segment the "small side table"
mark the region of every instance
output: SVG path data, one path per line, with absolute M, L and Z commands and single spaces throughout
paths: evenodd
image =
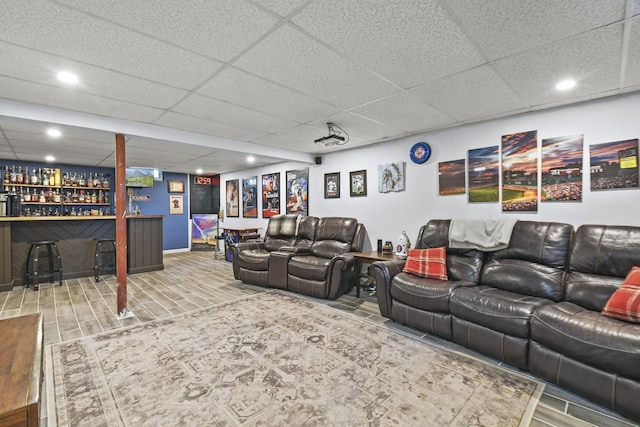
M 363 263 L 370 264 L 379 261 L 402 261 L 406 260 L 406 257 L 397 256 L 395 253 L 387 253 L 374 251 L 372 252 L 354 253 L 353 255 L 355 259 L 356 283 L 356 297 L 359 298 L 360 296 L 360 284 L 358 278 Z

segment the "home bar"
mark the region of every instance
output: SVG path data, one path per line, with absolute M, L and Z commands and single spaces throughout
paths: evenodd
M 116 216 L 102 216 L 0 217 L 0 291 L 11 290 L 13 286 L 24 285 L 27 257 L 31 243 L 37 241 L 56 240 L 62 263 L 62 280 L 94 275 L 94 256 L 97 238 L 115 238 Z M 163 232 L 162 225 L 163 215 L 127 215 L 127 273 L 139 273 L 164 269 L 162 248 Z

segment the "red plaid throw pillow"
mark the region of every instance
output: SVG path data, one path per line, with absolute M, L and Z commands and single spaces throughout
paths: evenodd
M 602 312 L 603 315 L 635 323 L 640 323 L 640 267 L 637 266 L 632 268 L 622 285 L 611 296 Z
M 409 250 L 407 259 L 403 271 L 404 272 L 422 277 L 443 280 L 448 280 L 446 262 L 446 251 L 444 246 L 439 248 L 419 249 L 413 249 Z

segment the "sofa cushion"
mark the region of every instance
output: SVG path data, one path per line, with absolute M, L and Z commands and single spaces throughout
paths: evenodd
M 251 249 L 247 250 L 241 251 L 237 253 L 238 261 L 238 265 L 242 268 L 249 269 L 247 270 L 261 271 L 268 270 L 269 266 L 269 261 L 270 251 L 262 249 Z
M 635 266 L 631 270 L 625 280 L 619 289 L 615 291 L 603 309 L 602 314 L 606 316 L 612 317 L 631 322 L 640 323 L 640 267 Z
M 481 284 L 490 286 L 517 293 L 558 301 L 562 299 L 564 288 L 564 277 L 567 266 L 570 244 L 573 234 L 573 225 L 560 223 L 527 221 L 518 221 L 514 227 L 508 248 L 499 251 L 488 253 L 486 262 L 481 275 Z
M 524 295 L 491 287 L 484 285 L 472 287 L 461 287 L 454 290 L 450 299 L 450 311 L 455 316 L 468 321 L 505 334 L 522 338 L 529 338 L 530 333 L 529 328 L 530 319 L 536 309 L 545 305 L 552 304 L 552 300 Z
M 288 274 L 299 278 L 318 281 L 322 281 L 326 280 L 328 266 L 331 261 L 331 259 L 309 255 L 303 256 L 295 256 L 290 259 L 287 268 Z
M 439 248 L 417 249 L 410 249 L 408 255 L 403 271 L 420 277 L 441 280 L 448 280 L 447 274 L 446 255 L 444 246 Z
M 566 294 L 564 300 L 569 301 L 595 311 L 602 311 L 609 298 L 619 287 L 633 266 L 640 265 L 640 227 L 627 226 L 583 225 L 577 229 L 570 258 L 570 269 L 566 282 Z
M 640 381 L 640 325 L 634 324 L 603 316 L 599 312 L 590 310 L 570 302 L 562 302 L 539 308 L 534 314 L 531 321 L 531 339 L 551 349 L 568 357 L 602 370 Z
M 410 307 L 428 311 L 436 312 L 449 313 L 449 302 L 450 296 L 453 290 L 464 285 L 476 285 L 472 282 L 448 281 L 418 277 L 414 275 L 406 273 L 398 273 L 392 280 L 390 290 L 391 296 L 394 301 L 398 301 Z

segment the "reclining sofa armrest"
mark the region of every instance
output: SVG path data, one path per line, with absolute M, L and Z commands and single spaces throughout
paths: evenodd
M 395 261 L 379 261 L 375 262 L 370 266 L 369 270 L 376 284 L 377 299 L 381 315 L 384 317 L 390 318 L 391 305 L 391 297 L 390 292 L 392 279 L 399 273 L 401 272 L 405 264 L 405 260 Z
M 327 298 L 334 300 L 349 290 L 355 283 L 355 259 L 351 253 L 346 253 L 334 256 L 331 260 L 327 270 Z
M 247 241 L 243 242 L 234 243 L 229 245 L 229 249 L 232 256 L 232 264 L 234 276 L 235 280 L 239 280 L 239 261 L 238 254 L 243 251 L 247 250 L 256 249 L 264 249 L 264 242 L 260 241 Z

